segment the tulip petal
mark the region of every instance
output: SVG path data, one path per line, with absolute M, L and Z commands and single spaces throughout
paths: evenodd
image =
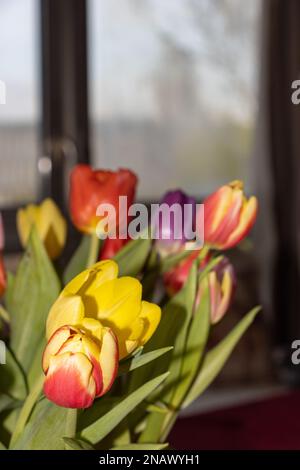
M 107 392 L 111 387 L 116 377 L 118 369 L 119 357 L 118 346 L 118 342 L 116 337 L 113 332 L 109 328 L 105 328 L 102 340 L 100 356 L 99 360 L 102 373 L 103 384 L 103 388 L 101 392 L 96 396 L 101 396 Z
M 160 307 L 155 304 L 146 301 L 142 301 L 142 306 L 141 311 L 139 316 L 144 322 L 144 330 L 142 335 L 139 339 L 139 345 L 144 345 L 151 337 L 154 333 L 158 326 L 161 318 L 161 311 Z
M 104 326 L 108 326 L 114 330 L 118 336 L 121 331 L 129 327 L 138 315 L 140 310 L 140 305 L 142 293 L 142 288 L 141 284 L 137 279 L 128 277 L 123 277 L 106 283 L 95 289 L 91 289 L 88 296 L 83 296 L 83 300 L 87 314 L 91 316 L 96 316 Z
M 55 203 L 49 198 L 46 198 L 42 203 L 39 208 L 39 215 L 38 219 L 36 223 L 39 235 L 44 242 L 47 251 L 51 259 L 56 259 L 61 253 L 66 241 L 67 227 L 66 222 L 59 209 Z
M 92 376 L 93 365 L 84 354 L 78 353 L 74 354 L 70 353 L 66 353 L 56 356 L 52 356 L 44 385 L 44 392 L 47 398 L 55 403 L 59 406 L 71 408 L 86 408 L 91 406 L 95 397 L 96 389 L 95 381 Z
M 69 339 L 72 334 L 72 331 L 69 326 L 64 326 L 55 331 L 49 340 L 44 351 L 42 361 L 42 366 L 45 373 L 47 372 L 49 365 L 50 357 L 58 352 L 64 343 Z
M 232 189 L 227 185 L 222 187 L 204 200 L 204 226 L 205 234 L 206 238 L 210 238 L 211 234 L 215 232 L 220 223 L 223 219 L 227 212 L 232 200 Z
M 230 248 L 238 243 L 248 234 L 254 224 L 256 218 L 258 205 L 256 197 L 252 196 L 245 204 L 242 210 L 240 217 L 239 223 L 235 230 L 231 234 L 228 239 L 223 248 L 226 249 Z
M 60 297 L 56 301 L 51 308 L 47 319 L 46 326 L 46 335 L 48 339 L 50 338 L 53 333 L 61 327 L 65 325 L 79 326 L 84 317 L 84 306 L 81 297 L 74 295 Z
M 34 225 L 37 221 L 39 216 L 39 207 L 35 205 L 31 204 L 26 207 L 18 210 L 17 212 L 16 223 L 19 236 L 22 246 L 25 247 L 27 243 L 33 223 Z
M 102 284 L 106 282 L 117 278 L 118 274 L 118 267 L 117 263 L 112 260 L 105 260 L 97 263 L 92 266 L 79 274 L 73 279 L 69 282 L 60 295 L 72 294 L 76 294 L 80 291 L 86 295 L 91 295 L 91 291 L 99 288 Z
M 209 243 L 219 245 L 223 247 L 223 245 L 228 239 L 231 233 L 235 230 L 239 223 L 240 217 L 240 213 L 242 208 L 243 202 L 243 194 L 241 190 L 236 190 L 232 192 L 231 202 L 226 211 L 223 218 L 214 232 L 212 232 L 210 236 Z

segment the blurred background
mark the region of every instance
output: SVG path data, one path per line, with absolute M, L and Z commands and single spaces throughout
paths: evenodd
M 68 179 L 70 170 L 77 162 L 87 162 L 96 167 L 114 168 L 129 167 L 139 175 L 138 200 L 145 202 L 158 201 L 166 190 L 180 187 L 200 200 L 225 182 L 237 179 L 244 179 L 247 192 L 258 196 L 260 207 L 258 221 L 250 239 L 229 254 L 237 266 L 239 285 L 232 311 L 214 333 L 214 341 L 218 341 L 253 304 L 262 303 L 264 311 L 239 346 L 218 380 L 178 424 L 172 436 L 176 448 L 300 448 L 300 428 L 299 391 L 290 389 L 300 383 L 300 368 L 291 364 L 291 342 L 300 338 L 300 192 L 298 183 L 300 146 L 300 116 L 298 106 L 291 103 L 292 81 L 300 79 L 300 2 L 296 0 L 90 0 L 0 0 L 0 80 L 5 87 L 6 103 L 0 105 L 0 206 L 5 222 L 7 263 L 13 265 L 20 249 L 15 228 L 15 216 L 18 206 L 50 196 L 67 212 Z

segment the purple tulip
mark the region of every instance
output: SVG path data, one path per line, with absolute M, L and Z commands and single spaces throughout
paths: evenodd
M 157 249 L 161 256 L 178 252 L 182 249 L 187 241 L 191 241 L 194 237 L 194 233 L 196 217 L 196 200 L 180 190 L 166 192 L 160 203 L 160 208 L 156 215 L 155 222 L 155 236 Z M 172 211 L 168 209 L 172 207 Z M 164 208 L 167 209 L 164 213 Z

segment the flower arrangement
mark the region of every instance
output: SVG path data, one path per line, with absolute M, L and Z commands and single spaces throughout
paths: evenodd
M 95 234 L 98 221 L 97 208 L 101 203 L 110 203 L 117 208 L 119 196 L 127 196 L 130 205 L 134 201 L 137 178 L 130 170 L 111 171 L 93 170 L 87 165 L 79 165 L 72 171 L 70 189 L 70 214 L 73 224 L 83 235 L 80 244 L 63 270 L 57 262 L 66 243 L 67 224 L 60 210 L 52 200 L 47 199 L 40 205 L 29 205 L 17 213 L 17 228 L 24 252 L 16 273 L 5 272 L 2 255 L 4 244 L 2 225 L 0 232 L 0 292 L 3 297 L 1 308 L 1 335 L 6 345 L 6 363 L 0 366 L 1 377 L 0 394 L 1 449 L 161 449 L 168 447 L 168 436 L 180 412 L 201 395 L 217 376 L 237 343 L 257 314 L 259 308 L 252 309 L 214 348 L 208 348 L 208 339 L 213 326 L 221 320 L 229 309 L 235 291 L 236 279 L 233 266 L 221 252 L 235 246 L 247 235 L 255 220 L 258 205 L 255 197 L 245 198 L 241 181 L 235 181 L 220 188 L 204 200 L 204 246 L 189 252 L 186 237 L 175 238 L 174 221 L 170 220 L 155 227 L 157 238 L 144 237 L 134 240 L 126 232 L 124 236 L 101 241 Z M 196 201 L 177 189 L 166 194 L 162 202 L 168 206 L 191 204 L 189 215 L 192 226 L 196 216 Z

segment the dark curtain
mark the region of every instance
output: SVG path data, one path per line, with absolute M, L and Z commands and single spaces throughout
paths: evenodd
M 292 82 L 300 78 L 300 0 L 265 0 L 264 5 L 264 46 L 263 81 L 267 139 L 266 154 L 267 164 L 271 181 L 266 183 L 272 192 L 270 203 L 274 233 L 270 235 L 275 241 L 275 249 L 272 258 L 264 260 L 272 265 L 271 269 L 273 300 L 272 304 L 276 342 L 284 353 L 287 369 L 292 369 L 290 360 L 291 342 L 295 339 L 300 339 L 300 105 L 294 105 L 291 100 L 292 92 Z M 268 237 L 260 239 L 261 250 L 268 249 Z M 264 183 L 262 177 L 260 182 L 261 188 Z M 300 375 L 300 369 L 296 375 Z

